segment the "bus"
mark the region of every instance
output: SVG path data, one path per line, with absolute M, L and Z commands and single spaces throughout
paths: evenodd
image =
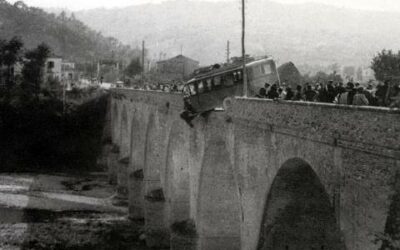
M 218 107 L 223 107 L 224 100 L 228 97 L 237 96 L 243 96 L 243 67 L 241 62 L 238 63 L 225 65 L 223 66 L 215 65 L 201 72 L 195 72 L 194 77 L 185 84 L 183 90 L 185 96 L 189 101 L 194 110 L 199 113 L 213 110 Z M 259 60 L 253 60 L 246 62 L 246 67 L 248 87 L 248 96 L 254 96 L 258 94 L 260 89 L 264 87 L 266 83 L 271 85 L 279 82 L 279 77 L 275 63 L 272 58 L 267 57 Z

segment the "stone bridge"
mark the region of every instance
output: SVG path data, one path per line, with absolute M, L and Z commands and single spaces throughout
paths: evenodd
M 225 112 L 215 112 L 195 118 L 193 129 L 178 117 L 183 108 L 182 96 L 178 94 L 158 92 L 117 89 L 111 93 L 108 144 L 105 148 L 108 161 L 110 180 L 117 183 L 119 194 L 129 197 L 129 216 L 133 219 L 144 219 L 147 244 L 156 248 L 221 250 L 290 249 L 343 249 L 358 250 L 381 249 L 383 241 L 378 239 L 398 233 L 395 222 L 400 210 L 399 174 L 400 164 L 400 111 L 381 108 L 353 107 L 325 104 L 276 101 L 238 98 L 233 99 L 231 106 Z

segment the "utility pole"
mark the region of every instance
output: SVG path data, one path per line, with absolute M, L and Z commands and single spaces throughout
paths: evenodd
M 242 60 L 243 74 L 242 79 L 243 77 L 243 82 L 244 90 L 243 88 L 244 96 L 247 97 L 248 95 L 248 87 L 246 69 L 246 60 L 245 41 L 245 1 L 247 0 L 242 0 Z
M 61 80 L 63 88 L 63 115 L 65 115 L 66 111 L 66 83 L 64 78 L 61 79 Z
M 230 61 L 230 42 L 228 39 L 227 44 L 227 62 L 229 65 Z
M 142 77 L 142 83 L 144 83 L 144 79 L 145 67 L 145 42 L 143 39 L 142 44 L 142 74 L 141 79 Z

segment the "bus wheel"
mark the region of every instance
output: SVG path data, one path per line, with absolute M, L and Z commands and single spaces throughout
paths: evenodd
M 231 107 L 233 103 L 233 99 L 230 97 L 228 97 L 224 99 L 223 103 L 223 107 L 225 111 L 229 110 Z

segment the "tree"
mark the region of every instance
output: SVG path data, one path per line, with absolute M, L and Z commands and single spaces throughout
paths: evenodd
M 13 85 L 14 81 L 14 74 L 13 70 L 16 63 L 21 60 L 20 54 L 23 47 L 23 44 L 20 38 L 16 37 L 13 37 L 10 41 L 6 42 L 0 43 L 0 65 L 4 65 L 6 67 L 5 78 L 5 82 L 8 88 L 9 88 Z
M 135 58 L 137 59 L 132 59 L 130 63 L 125 69 L 124 71 L 127 76 L 132 77 L 133 77 L 138 74 L 142 72 L 142 68 L 141 64 L 139 60 L 139 58 Z
M 43 80 L 43 70 L 47 59 L 50 54 L 50 48 L 46 44 L 42 43 L 36 48 L 27 52 L 26 52 L 25 56 L 27 60 L 24 64 L 23 71 L 22 69 L 24 87 L 32 91 L 32 93 L 36 94 L 40 91 L 40 86 Z
M 375 78 L 378 80 L 383 81 L 392 76 L 400 76 L 400 51 L 396 54 L 394 53 L 390 50 L 383 50 L 379 53 L 373 58 L 371 66 L 372 69 L 375 73 Z

